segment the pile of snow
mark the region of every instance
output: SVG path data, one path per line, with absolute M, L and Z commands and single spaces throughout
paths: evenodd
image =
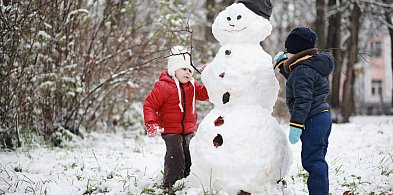
M 165 150 L 165 144 L 160 137 L 150 138 L 142 137 L 126 132 L 114 134 L 91 134 L 79 143 L 71 148 L 47 148 L 43 147 L 28 150 L 24 149 L 10 152 L 0 152 L 0 194 L 23 194 L 28 193 L 45 194 L 81 194 L 85 193 L 110 194 L 157 194 L 163 191 L 161 187 L 163 166 Z M 335 194 L 341 194 L 345 191 L 352 190 L 360 194 L 368 194 L 372 192 L 376 194 L 393 192 L 393 116 L 379 116 L 377 117 L 354 117 L 349 124 L 333 124 L 327 158 L 330 168 L 330 193 Z M 300 153 L 301 143 L 292 146 L 294 160 L 287 179 L 288 189 L 292 194 L 301 195 L 309 194 L 304 180 L 306 172 L 301 168 Z M 195 194 L 200 191 L 209 192 L 209 187 L 192 188 L 185 186 L 182 191 L 178 191 L 177 194 Z M 282 125 L 282 128 L 287 129 L 287 125 Z M 249 167 L 243 167 L 245 171 Z M 224 191 L 218 194 L 226 194 Z

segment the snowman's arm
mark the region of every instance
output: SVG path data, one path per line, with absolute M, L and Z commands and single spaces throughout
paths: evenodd
M 203 66 L 201 69 L 201 78 L 204 85 L 208 85 L 209 79 L 206 78 L 211 74 L 212 70 L 212 66 L 214 66 L 213 62 L 209 62 L 211 63 L 208 63 L 204 65 Z
M 143 107 L 144 117 L 145 124 L 150 123 L 158 123 L 157 120 L 157 113 L 158 111 L 164 103 L 165 100 L 164 95 L 164 90 L 162 84 L 159 82 L 157 82 L 150 93 L 147 96 Z

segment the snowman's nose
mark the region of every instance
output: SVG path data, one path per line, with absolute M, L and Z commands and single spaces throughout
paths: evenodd
M 232 27 L 236 26 L 233 24 L 232 24 L 228 24 Z

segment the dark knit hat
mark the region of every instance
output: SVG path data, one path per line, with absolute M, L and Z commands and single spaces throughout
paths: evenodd
M 272 12 L 272 2 L 271 4 L 270 0 L 237 0 L 236 3 L 242 3 L 249 9 L 258 15 L 259 15 L 269 20 Z
M 300 27 L 293 29 L 288 35 L 285 42 L 285 46 L 286 50 L 290 53 L 295 54 L 308 49 L 314 48 L 316 43 L 317 37 L 316 33 L 311 30 L 311 29 L 304 27 Z

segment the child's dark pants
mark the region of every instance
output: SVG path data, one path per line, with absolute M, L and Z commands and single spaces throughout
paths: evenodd
M 163 182 L 165 187 L 171 186 L 178 180 L 187 177 L 190 173 L 191 162 L 191 158 L 189 148 L 190 141 L 194 135 L 194 133 L 184 135 L 180 134 L 163 134 L 162 137 L 164 139 L 166 146 L 166 150 L 164 166 L 164 177 Z
M 328 144 L 328 138 L 331 132 L 332 120 L 329 112 L 324 112 L 311 117 L 305 121 L 305 129 L 302 133 L 301 137 L 302 145 L 302 149 L 301 156 L 303 168 L 309 173 L 308 181 L 307 182 L 309 193 L 311 195 L 328 195 L 329 189 L 328 166 L 327 162 L 325 161 L 325 157 L 327 152 Z

